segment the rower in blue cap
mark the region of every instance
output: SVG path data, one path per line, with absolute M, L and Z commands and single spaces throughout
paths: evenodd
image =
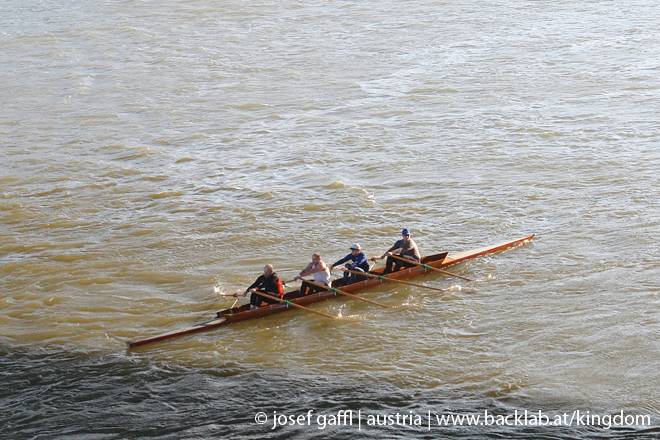
M 402 232 L 402 239 L 397 241 L 392 247 L 381 256 L 372 258 L 373 261 L 387 257 L 386 266 L 383 273 L 385 274 L 397 271 L 401 269 L 401 267 L 411 267 L 415 266 L 414 264 L 405 262 L 398 259 L 392 258 L 392 255 L 398 255 L 406 259 L 419 263 L 421 258 L 418 248 L 415 242 L 411 238 L 410 230 L 406 227 Z

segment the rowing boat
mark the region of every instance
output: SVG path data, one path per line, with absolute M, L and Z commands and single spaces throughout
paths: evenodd
M 249 304 L 220 311 L 215 318 L 204 322 L 137 341 L 126 341 L 130 348 L 191 333 L 215 328 L 246 320 L 260 318 L 273 314 L 290 310 L 290 305 L 278 303 L 250 310 Z M 455 265 L 463 261 L 516 246 L 532 239 L 534 235 L 520 239 L 501 243 L 451 255 L 446 252 L 423 257 L 421 262 L 425 265 L 439 269 Z M 433 271 L 419 265 L 388 274 L 386 278 L 372 278 L 352 284 L 343 286 L 343 279 L 332 280 L 331 287 L 335 289 L 341 288 L 343 292 L 354 293 L 381 285 L 430 273 Z M 299 290 L 293 290 L 284 294 L 284 299 L 289 302 L 304 306 L 317 302 L 341 296 L 338 292 L 328 291 L 316 292 L 302 297 Z M 375 275 L 381 275 L 384 269 L 380 268 L 369 272 Z

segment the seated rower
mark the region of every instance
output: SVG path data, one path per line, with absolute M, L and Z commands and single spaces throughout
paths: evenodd
M 324 284 L 329 287 L 331 282 L 330 271 L 325 262 L 323 262 L 320 253 L 314 253 L 312 256 L 312 262 L 292 280 L 295 281 L 305 276 L 313 274 L 315 282 Z M 309 283 L 303 280 L 300 291 L 302 296 L 308 295 L 318 291 L 323 291 L 323 289 L 315 285 Z
M 250 310 L 261 306 L 262 302 L 265 302 L 269 304 L 274 304 L 278 302 L 270 297 L 259 295 L 259 292 L 272 296 L 278 296 L 282 298 L 284 294 L 282 282 L 278 274 L 274 272 L 274 268 L 271 264 L 267 264 L 264 268 L 264 274 L 258 277 L 256 281 L 250 286 L 246 290 L 243 294 L 245 297 L 249 291 L 251 293 L 250 302 Z M 237 297 L 238 293 L 232 296 Z
M 392 255 L 399 255 L 399 256 L 416 262 L 420 262 L 421 258 L 417 245 L 411 238 L 410 232 L 407 228 L 402 230 L 402 239 L 397 241 L 388 251 L 381 256 L 372 258 L 372 262 L 378 259 L 382 259 L 387 256 L 386 266 L 383 274 L 387 274 L 392 272 L 399 271 L 403 267 L 411 267 L 415 266 L 414 264 L 405 262 L 395 258 L 392 258 Z
M 369 265 L 367 257 L 361 250 L 361 248 L 358 244 L 354 244 L 350 247 L 351 253 L 336 262 L 330 266 L 330 272 L 335 267 L 348 261 L 351 259 L 352 263 L 348 263 L 340 270 L 344 271 L 343 277 L 344 281 L 344 285 L 352 284 L 359 281 L 363 281 L 366 277 L 350 273 L 347 270 L 363 272 L 365 273 L 369 272 Z

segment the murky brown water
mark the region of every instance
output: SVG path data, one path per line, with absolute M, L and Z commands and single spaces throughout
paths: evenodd
M 421 2 L 252 4 L 199 2 L 105 2 L 99 3 L 13 2 L 0 8 L 0 154 L 0 338 L 3 420 L 13 438 L 275 438 L 354 437 L 354 428 L 283 427 L 272 430 L 254 422 L 255 413 L 335 413 L 343 408 L 378 413 L 506 413 L 516 410 L 648 415 L 658 427 L 658 285 L 660 52 L 657 3 L 639 0 L 620 5 L 603 2 Z M 420 281 L 453 290 L 443 293 L 407 286 L 385 286 L 366 295 L 384 304 L 416 306 L 406 310 L 386 310 L 358 301 L 330 301 L 313 306 L 322 312 L 360 319 L 335 321 L 297 311 L 126 352 L 124 342 L 204 321 L 234 302 L 216 293 L 243 291 L 270 262 L 286 280 L 298 274 L 317 250 L 333 263 L 356 241 L 371 255 L 383 254 L 404 227 L 411 228 L 422 254 L 463 251 L 536 233 L 533 243 L 454 268 L 478 283 L 431 275 Z M 427 430 L 396 425 L 360 431 L 368 438 L 439 436 L 615 436 L 630 431 L 577 426 L 533 429 L 503 426 Z M 637 425 L 630 432 L 650 434 L 655 429 Z

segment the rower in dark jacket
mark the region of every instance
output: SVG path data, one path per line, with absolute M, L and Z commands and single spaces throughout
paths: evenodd
M 353 262 L 351 263 L 347 263 L 343 269 L 342 267 L 344 281 L 344 285 L 351 284 L 366 279 L 366 277 L 359 275 L 347 272 L 347 270 L 357 271 L 366 273 L 369 272 L 369 265 L 367 256 L 361 251 L 361 247 L 357 244 L 354 244 L 350 247 L 351 253 L 336 262 L 330 267 L 330 272 L 335 267 L 350 260 Z
M 278 274 L 274 272 L 274 268 L 270 263 L 264 267 L 264 274 L 258 277 L 256 281 L 250 286 L 246 290 L 243 294 L 245 297 L 249 291 L 251 294 L 250 301 L 251 309 L 260 307 L 264 301 L 269 304 L 274 304 L 278 301 L 267 296 L 257 294 L 260 292 L 272 296 L 277 296 L 283 299 L 283 287 L 282 282 Z M 235 298 L 238 294 L 234 294 Z

